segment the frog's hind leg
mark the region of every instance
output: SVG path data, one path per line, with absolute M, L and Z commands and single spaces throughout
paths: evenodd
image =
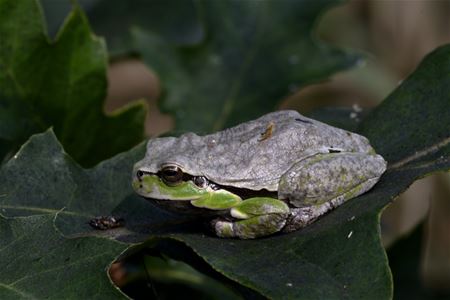
M 281 199 L 287 199 L 293 207 L 284 231 L 292 231 L 310 224 L 320 216 L 340 205 L 349 199 L 353 198 L 367 191 L 373 187 L 386 168 L 386 163 L 382 157 L 375 154 L 344 152 L 340 153 L 319 154 L 305 159 L 292 166 L 280 180 L 278 196 Z
M 289 208 L 284 202 L 277 199 L 261 197 L 262 198 L 251 198 L 245 200 L 235 207 L 233 207 L 230 211 L 231 216 L 238 220 L 232 221 L 221 219 L 216 219 L 212 221 L 213 228 L 219 237 L 237 237 L 243 239 L 250 239 L 268 235 L 278 232 L 285 226 L 289 213 Z

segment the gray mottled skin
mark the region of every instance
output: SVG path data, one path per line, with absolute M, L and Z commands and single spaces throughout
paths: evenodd
M 137 170 L 155 174 L 166 164 L 178 165 L 185 173 L 195 176 L 203 176 L 213 183 L 228 187 L 277 192 L 277 202 L 262 200 L 260 207 L 248 205 L 249 211 L 242 211 L 250 216 L 244 220 L 224 218 L 215 219 L 212 223 L 218 236 L 227 237 L 254 238 L 280 231 L 292 231 L 308 225 L 327 212 L 340 205 L 347 200 L 356 197 L 372 188 L 386 169 L 386 163 L 382 157 L 376 154 L 365 137 L 305 117 L 294 111 L 281 111 L 268 114 L 257 119 L 220 132 L 204 136 L 188 133 L 177 138 L 171 137 L 151 139 L 148 143 L 146 157 L 135 165 L 135 175 Z M 146 197 L 146 192 L 141 192 L 138 187 L 138 191 Z M 272 209 L 278 211 L 273 214 Z
M 145 171 L 156 173 L 164 163 L 174 163 L 180 166 L 187 174 L 204 176 L 215 183 L 254 190 L 266 189 L 270 191 L 277 191 L 281 176 L 297 162 L 319 153 L 328 153 L 331 147 L 347 152 L 359 152 L 366 153 L 373 151 L 366 138 L 350 132 L 330 126 L 315 120 L 307 118 L 294 111 L 278 111 L 263 116 L 258 119 L 212 134 L 204 136 L 199 136 L 193 133 L 187 133 L 179 137 L 168 137 L 152 139 L 148 142 L 145 159 L 140 162 L 139 166 Z M 272 135 L 264 140 L 262 136 L 272 123 Z
M 282 176 L 279 184 L 278 197 L 282 199 L 288 199 L 294 206 L 299 207 L 321 204 L 352 190 L 355 186 L 370 179 L 377 178 L 384 172 L 386 165 L 381 156 L 377 155 L 368 155 L 365 153 L 350 153 L 343 152 L 339 153 L 321 154 L 307 158 L 300 162 L 294 165 Z M 358 189 L 355 194 L 362 194 L 361 189 Z

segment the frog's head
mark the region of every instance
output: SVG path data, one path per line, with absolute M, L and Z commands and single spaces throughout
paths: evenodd
M 166 206 L 170 206 L 171 200 L 174 206 L 178 206 L 180 201 L 189 203 L 195 207 L 213 210 L 221 210 L 233 207 L 242 201 L 240 197 L 226 190 L 211 182 L 204 176 L 194 176 L 185 171 L 181 165 L 176 163 L 170 162 L 162 163 L 157 171 L 153 171 L 145 166 L 145 161 L 141 161 L 135 165 L 133 175 L 133 187 L 138 194 L 148 199 L 157 199 L 158 202 L 165 202 Z

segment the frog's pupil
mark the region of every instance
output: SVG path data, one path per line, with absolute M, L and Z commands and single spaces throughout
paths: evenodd
M 161 176 L 164 181 L 168 184 L 175 184 L 180 182 L 183 178 L 183 173 L 181 169 L 177 167 L 169 166 L 170 167 L 166 167 L 161 170 Z
M 178 172 L 174 170 L 168 170 L 164 171 L 164 174 L 169 177 L 174 176 L 176 176 Z

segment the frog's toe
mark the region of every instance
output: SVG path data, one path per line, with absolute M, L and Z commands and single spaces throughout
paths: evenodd
M 227 238 L 237 237 L 243 239 L 252 239 L 270 235 L 280 231 L 286 224 L 287 214 L 270 214 L 266 215 L 256 216 L 243 220 L 231 222 L 218 219 L 212 221 L 212 225 L 218 237 Z
M 211 223 L 213 229 L 217 236 L 225 238 L 235 237 L 233 225 L 233 222 L 226 221 L 221 219 L 214 219 Z

